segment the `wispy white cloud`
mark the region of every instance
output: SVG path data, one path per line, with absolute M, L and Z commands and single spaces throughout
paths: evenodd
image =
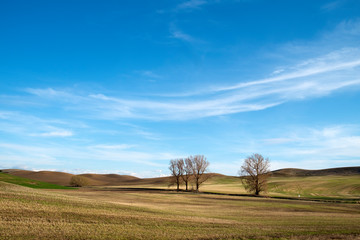
M 0 112 L 0 119 L 9 119 L 11 114 L 8 112 Z
M 74 135 L 72 131 L 65 130 L 62 130 L 58 131 L 54 131 L 42 133 L 36 134 L 32 134 L 32 136 L 36 136 L 51 137 L 69 137 Z
M 70 125 L 75 126 L 82 128 L 86 126 L 81 123 L 73 123 L 71 124 L 65 121 L 58 119 L 49 119 L 41 118 L 23 113 L 11 111 L 4 111 L 0 113 L 0 131 L 19 135 L 23 136 L 50 137 L 69 137 L 75 135 L 72 131 L 62 128 Z
M 332 1 L 325 4 L 320 8 L 326 11 L 330 11 L 334 10 L 338 8 L 345 2 L 347 1 L 345 0 L 339 0 L 335 1 Z
M 264 139 L 262 149 L 270 155 L 275 161 L 274 168 L 295 167 L 301 167 L 310 169 L 321 168 L 325 165 L 332 166 L 357 165 L 360 166 L 360 126 L 352 125 L 337 125 L 333 126 L 328 126 L 321 128 L 307 128 L 301 127 L 286 131 L 287 132 L 285 137 L 283 132 L 279 138 L 269 139 Z M 279 164 L 283 162 L 283 166 Z
M 95 158 L 99 160 L 105 161 L 122 162 L 132 162 L 146 165 L 151 166 L 163 166 L 164 164 L 158 161 L 166 161 L 165 165 L 167 165 L 167 160 L 178 157 L 178 155 L 173 153 L 165 152 L 151 152 L 139 151 L 135 149 L 131 150 L 127 148 L 126 149 L 120 148 L 105 148 L 97 146 L 89 146 L 85 148 L 93 156 L 90 158 Z M 83 155 L 80 152 L 79 155 Z
M 330 34 L 330 36 L 335 35 L 333 34 L 340 35 L 341 33 L 342 37 L 344 37 L 350 36 L 349 37 L 355 36 L 359 36 L 360 34 L 360 19 L 358 18 L 356 19 L 348 19 L 341 22 L 337 25 L 335 30 L 334 33 Z
M 191 42 L 196 42 L 197 40 L 193 37 L 188 34 L 187 34 L 182 31 L 178 29 L 174 29 L 174 28 L 170 30 L 171 36 L 173 38 L 178 39 L 183 41 L 193 43 Z
M 64 91 L 56 90 L 55 90 L 51 88 L 41 89 L 28 88 L 24 90 L 31 94 L 33 94 L 39 96 L 45 96 L 49 98 L 56 97 L 71 97 L 72 95 Z
M 267 139 L 263 139 L 262 141 L 266 144 L 280 144 L 292 142 L 295 140 L 291 138 L 269 138 Z
M 93 145 L 83 146 L 75 145 L 69 146 L 56 144 L 48 146 L 42 145 L 24 144 L 6 143 L 0 142 L 0 156 L 3 161 L 13 165 L 26 165 L 30 162 L 36 166 L 54 166 L 67 164 L 65 165 L 76 167 L 78 162 L 82 166 L 87 161 L 123 163 L 137 163 L 143 166 L 160 167 L 166 167 L 169 159 L 184 157 L 180 154 L 168 152 L 139 150 L 140 146 L 124 144 L 112 145 Z
M 122 144 L 119 144 L 115 145 L 99 145 L 93 146 L 93 148 L 102 149 L 108 149 L 117 150 L 115 149 L 121 150 L 133 148 L 136 145 Z
M 190 34 L 185 32 L 176 25 L 175 22 L 171 22 L 169 27 L 170 37 L 171 38 L 177 39 L 191 44 L 194 45 L 202 45 L 207 42 L 204 41 L 204 40 L 197 38 Z
M 77 99 L 77 104 L 72 103 L 70 107 L 82 111 L 86 110 L 96 116 L 105 119 L 138 118 L 158 120 L 182 120 L 215 116 L 252 111 L 256 111 L 276 106 L 285 102 L 324 96 L 328 95 L 341 89 L 353 89 L 360 86 L 360 49 L 354 48 L 348 49 L 346 48 L 329 53 L 324 56 L 310 59 L 301 62 L 294 66 L 290 66 L 280 74 L 276 76 L 259 80 L 239 83 L 231 86 L 223 87 L 212 87 L 207 94 L 203 93 L 199 95 L 168 98 L 164 97 L 160 98 L 159 97 L 147 98 L 140 100 L 126 99 L 100 94 L 92 94 L 85 96 L 67 94 L 70 98 Z M 45 98 L 49 97 L 47 91 L 35 90 L 37 96 Z M 57 95 L 55 90 L 51 90 L 51 97 Z M 61 92 L 57 100 L 62 101 Z
M 292 66 L 287 69 L 281 69 L 282 74 L 274 77 L 248 82 L 242 82 L 238 84 L 230 86 L 224 87 L 218 87 L 213 89 L 213 91 L 221 91 L 232 90 L 249 87 L 251 86 L 268 84 L 285 81 L 320 75 L 321 74 L 334 72 L 343 70 L 347 70 L 355 68 L 360 66 L 360 50 L 356 48 L 345 48 L 340 50 L 332 52 L 324 56 L 306 60 L 294 66 Z M 280 73 L 279 71 L 275 70 L 275 73 Z
M 184 119 L 223 115 L 241 112 L 254 111 L 269 108 L 288 101 L 324 96 L 332 93 L 340 89 L 344 89 L 353 86 L 360 86 L 360 78 L 355 78 L 360 75 L 360 53 L 359 49 L 343 49 L 329 54 L 325 56 L 307 60 L 289 69 L 296 69 L 290 72 L 285 72 L 275 77 L 248 82 L 241 83 L 231 86 L 213 88 L 208 94 L 202 94 L 194 100 L 191 96 L 179 97 L 178 99 L 164 100 L 146 100 L 140 101 L 119 99 L 114 97 L 109 97 L 99 94 L 90 96 L 96 99 L 106 102 L 113 109 L 118 109 L 118 117 L 122 116 L 126 117 L 164 119 Z
M 296 63 L 286 65 L 274 66 L 274 70 L 269 72 L 268 76 L 257 80 L 248 81 L 244 79 L 235 84 L 212 86 L 207 86 L 187 92 L 174 93 L 165 93 L 161 95 L 151 95 L 151 93 L 146 97 L 134 99 L 112 96 L 102 93 L 91 93 L 87 95 L 80 94 L 73 91 L 57 90 L 52 88 L 40 89 L 29 88 L 25 90 L 41 99 L 56 100 L 57 106 L 79 113 L 83 117 L 107 119 L 133 119 L 170 120 L 185 120 L 267 109 L 287 102 L 320 97 L 329 95 L 335 92 L 347 90 L 356 91 L 360 89 L 360 47 L 353 45 L 354 41 L 360 34 L 360 20 L 348 20 L 337 25 L 334 31 L 326 34 L 316 43 L 312 44 L 312 49 L 322 49 L 322 55 L 317 51 L 310 57 L 301 57 Z M 170 28 L 173 37 L 189 42 L 196 41 L 193 37 L 178 30 L 175 25 L 171 23 Z M 342 46 L 338 48 L 338 45 L 322 47 L 329 38 L 338 40 L 337 36 L 342 39 Z M 301 54 L 306 47 L 300 46 L 296 49 Z M 190 1 L 186 4 L 191 5 L 190 2 L 195 5 L 201 3 Z M 145 72 L 144 74 L 150 75 L 154 72 Z M 0 115 L 3 119 L 7 115 Z M 345 40 L 347 35 L 350 40 Z
M 201 6 L 207 4 L 207 1 L 203 0 L 190 0 L 180 3 L 176 8 L 176 10 L 188 10 L 199 9 L 200 7 Z
M 198 118 L 222 115 L 240 112 L 261 110 L 270 107 L 280 104 L 282 103 L 280 101 L 268 102 L 252 102 L 248 103 L 245 101 L 250 99 L 249 96 L 239 96 L 231 95 L 227 97 L 221 97 L 208 100 L 202 100 L 194 101 L 188 100 L 168 101 L 138 100 L 140 101 L 132 100 L 125 100 L 112 97 L 108 97 L 100 94 L 90 96 L 102 102 L 101 112 L 103 117 L 112 119 L 121 118 L 140 118 L 158 120 L 181 120 Z M 255 92 L 254 95 L 258 95 Z
M 263 132 L 259 135 L 252 133 L 251 137 L 246 137 L 244 141 L 236 142 L 237 144 L 227 150 L 230 152 L 235 152 L 243 157 L 238 161 L 228 162 L 229 166 L 233 165 L 233 168 L 241 166 L 244 158 L 253 153 L 260 153 L 269 158 L 272 171 L 273 170 L 284 168 L 322 169 L 326 168 L 350 166 L 360 166 L 360 125 L 329 125 L 321 127 L 313 127 L 295 126 L 278 129 L 267 132 Z M 261 136 L 269 134 L 272 138 L 261 138 Z
M 41 164 L 48 165 L 58 165 L 61 163 L 50 153 L 49 148 L 36 146 L 28 146 L 23 144 L 19 144 L 5 143 L 0 142 L 0 157 L 4 163 L 15 165 L 28 165 L 28 163 L 36 164 L 41 165 Z
M 48 99 L 50 102 L 46 104 L 50 104 L 54 103 L 51 101 L 57 101 L 57 105 L 61 104 L 62 103 L 68 103 L 75 104 L 79 102 L 83 102 L 87 99 L 78 94 L 73 93 L 71 89 L 61 89 L 47 88 L 43 89 L 39 88 L 28 88 L 23 90 L 28 93 L 39 97 Z M 57 100 L 61 99 L 61 101 Z M 47 103 L 43 103 L 41 104 L 45 104 Z
M 281 73 L 286 70 L 282 68 L 280 68 L 275 70 L 271 73 L 274 75 L 276 75 Z
M 134 134 L 138 135 L 146 139 L 153 140 L 161 140 L 161 137 L 156 134 L 155 134 L 151 132 L 147 131 L 146 131 L 138 128 L 134 130 Z
M 162 77 L 162 76 L 152 71 L 148 70 L 144 70 L 140 71 L 137 71 L 140 75 L 148 78 L 159 79 L 163 78 Z
M 325 165 L 326 167 L 325 168 L 332 168 L 348 166 L 359 166 L 360 164 L 360 159 L 356 159 L 346 160 L 348 159 L 336 160 L 322 159 L 318 159 L 316 160 L 303 160 L 293 161 L 273 160 L 271 161 L 270 168 L 272 170 L 276 170 L 286 168 L 297 168 L 311 170 L 316 170 L 323 169 Z

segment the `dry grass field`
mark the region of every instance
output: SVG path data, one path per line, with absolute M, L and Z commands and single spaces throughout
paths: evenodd
M 34 189 L 6 183 L 0 181 L 0 239 L 360 239 L 360 204 L 353 204 L 333 203 L 234 196 L 188 193 L 182 192 L 140 189 L 108 188 L 85 188 L 76 190 L 56 189 Z
M 265 195 L 273 197 L 285 197 L 298 198 L 299 194 L 301 198 L 311 199 L 346 200 L 360 200 L 360 175 L 340 176 L 342 175 L 330 175 L 326 176 L 312 176 L 290 177 L 280 176 L 282 177 L 273 177 L 269 178 L 268 191 Z M 201 189 L 203 191 L 236 194 L 247 194 L 243 187 L 241 181 L 238 177 L 222 176 L 217 176 L 204 183 Z

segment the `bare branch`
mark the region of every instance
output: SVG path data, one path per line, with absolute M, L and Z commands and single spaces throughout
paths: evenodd
M 263 155 L 257 154 L 253 154 L 244 160 L 244 162 L 239 172 L 242 177 L 242 182 L 246 190 L 253 192 L 258 195 L 262 192 L 267 190 L 267 180 L 269 176 L 269 168 L 270 166 L 268 158 L 264 159 Z
M 182 166 L 183 159 L 173 159 L 175 160 L 170 160 L 169 170 L 170 170 L 172 177 L 173 175 L 172 182 L 170 185 L 175 184 L 177 185 L 177 191 L 179 191 L 180 187 L 181 176 L 183 175 L 183 164 Z
M 196 155 L 194 156 L 190 156 L 189 158 L 191 162 L 191 166 L 192 174 L 194 178 L 196 186 L 196 191 L 199 191 L 199 188 L 202 183 L 207 180 L 209 176 L 203 174 L 206 173 L 210 164 L 206 159 L 207 158 L 203 155 Z

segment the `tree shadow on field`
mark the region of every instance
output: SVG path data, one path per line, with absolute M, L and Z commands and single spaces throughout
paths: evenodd
M 182 190 L 176 191 L 178 190 L 168 189 L 149 188 L 144 188 L 126 187 L 113 187 L 109 188 L 97 188 L 94 190 L 103 191 L 108 191 L 127 192 L 134 192 L 153 193 L 176 193 L 185 192 L 187 191 Z M 191 193 L 189 190 L 188 192 Z
M 148 188 L 126 187 L 105 187 L 103 188 L 93 188 L 93 190 L 98 191 L 106 191 L 127 192 L 150 193 L 159 193 L 168 194 L 170 193 L 175 194 L 180 193 L 185 194 L 212 195 L 223 196 L 244 197 L 248 197 L 266 200 L 267 201 L 274 201 L 285 200 L 304 201 L 321 202 L 344 203 L 356 203 L 360 202 L 360 199 L 338 199 L 340 198 L 328 199 L 304 198 L 286 197 L 254 195 L 252 194 L 236 194 L 226 193 L 208 192 L 206 191 L 202 192 L 179 190 L 178 192 L 176 189 L 152 188 Z M 239 198 L 227 198 L 227 200 L 239 201 Z M 214 196 L 213 199 L 221 199 Z

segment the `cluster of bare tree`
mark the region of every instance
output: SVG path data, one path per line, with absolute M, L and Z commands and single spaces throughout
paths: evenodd
M 196 186 L 195 190 L 199 192 L 200 185 L 208 179 L 210 175 L 205 173 L 208 171 L 209 163 L 203 155 L 197 155 L 186 158 L 174 159 L 170 161 L 169 169 L 171 173 L 172 179 L 171 185 L 176 185 L 179 192 L 181 183 L 185 184 L 186 191 L 190 190 L 189 189 L 189 185 L 192 181 Z M 267 182 L 270 175 L 269 167 L 270 167 L 269 159 L 267 157 L 266 159 L 260 154 L 255 153 L 245 159 L 243 164 L 239 172 L 243 185 L 247 191 L 258 195 L 262 192 L 266 192 L 267 188 Z
M 175 159 L 170 161 L 169 169 L 171 173 L 173 182 L 172 183 L 177 185 L 177 190 L 179 191 L 181 183 L 185 183 L 186 191 L 188 192 L 189 184 L 192 180 L 194 182 L 196 187 L 196 191 L 198 191 L 201 184 L 208 179 L 209 175 L 204 174 L 207 172 L 210 163 L 206 159 L 203 155 L 197 155 L 182 159 Z

